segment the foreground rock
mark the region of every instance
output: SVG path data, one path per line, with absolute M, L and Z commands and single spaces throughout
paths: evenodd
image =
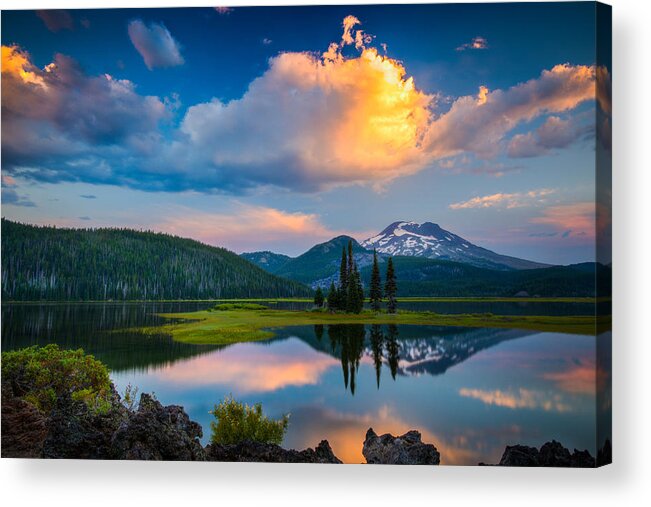
M 205 452 L 200 442 L 203 433 L 200 425 L 190 419 L 182 407 L 174 405 L 164 406 L 150 395 L 142 393 L 137 411 L 124 421 L 113 435 L 111 441 L 112 454 L 115 459 L 140 460 L 193 461 L 205 461 Z
M 538 451 L 538 448 L 521 445 L 507 446 L 499 463 L 499 466 L 534 467 L 561 467 L 584 468 L 595 468 L 595 460 L 587 450 L 581 451 L 574 449 L 573 453 L 556 441 L 546 442 Z
M 31 404 L 13 395 L 9 387 L 3 385 L 2 394 L 1 427 L 1 439 L 2 457 L 37 458 L 41 456 L 45 439 L 48 433 L 45 417 Z
M 379 437 L 374 431 L 370 427 L 366 434 L 362 452 L 368 464 L 425 465 L 439 465 L 440 461 L 440 454 L 434 445 L 430 444 L 426 444 L 421 441 L 421 436 L 420 432 L 412 430 L 400 436 L 395 437 L 390 434 L 385 434 Z
M 206 448 L 206 459 L 210 461 L 231 462 L 259 462 L 282 463 L 310 463 L 339 464 L 343 463 L 334 454 L 327 440 L 323 440 L 315 449 L 308 448 L 302 451 L 288 450 L 277 445 L 248 441 L 232 445 L 209 444 Z

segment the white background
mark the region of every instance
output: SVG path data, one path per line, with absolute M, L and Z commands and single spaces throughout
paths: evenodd
M 540 469 L 512 469 L 473 467 L 393 467 L 192 463 L 163 463 L 9 460 L 0 460 L 0 498 L 5 505 L 83 505 L 110 506 L 142 503 L 153 506 L 199 504 L 220 506 L 235 503 L 270 505 L 344 505 L 427 504 L 520 506 L 581 505 L 636 506 L 651 505 L 651 450 L 650 446 L 651 362 L 650 234 L 651 209 L 649 152 L 651 148 L 649 46 L 651 23 L 649 0 L 612 0 L 613 9 L 614 171 L 614 304 L 613 373 L 614 425 L 613 446 L 614 464 L 598 470 Z M 0 0 L 1 9 L 108 7 L 134 7 L 130 2 L 98 0 Z M 180 0 L 136 0 L 138 6 L 182 6 Z M 274 4 L 279 2 L 223 1 L 227 4 Z M 212 5 L 209 1 L 193 0 L 190 5 Z M 322 0 L 317 3 L 377 3 L 373 2 L 330 2 Z M 282 4 L 316 3 L 284 0 Z

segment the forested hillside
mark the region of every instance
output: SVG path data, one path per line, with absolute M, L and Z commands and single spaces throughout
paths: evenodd
M 159 233 L 137 231 L 126 229 L 70 229 L 25 225 L 2 219 L 2 300 L 125 300 L 202 299 L 244 297 L 289 297 L 310 295 L 312 290 L 298 283 L 272 275 L 225 249 L 209 246 L 196 241 Z
M 587 263 L 565 266 L 555 266 L 546 268 L 523 270 L 501 271 L 475 267 L 467 264 L 416 257 L 397 256 L 393 258 L 398 282 L 398 296 L 485 297 L 483 296 L 510 297 L 523 292 L 531 296 L 560 297 L 588 297 L 607 294 L 611 284 L 611 268 L 597 263 Z M 371 268 L 367 266 L 360 271 L 366 288 L 370 285 Z M 597 285 L 602 293 L 596 294 Z

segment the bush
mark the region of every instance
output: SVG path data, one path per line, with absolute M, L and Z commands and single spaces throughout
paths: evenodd
M 221 304 L 217 304 L 212 310 L 218 311 L 241 310 L 265 310 L 269 308 L 266 306 L 254 303 L 223 303 Z
M 262 411 L 262 407 L 260 403 L 251 406 L 238 402 L 230 396 L 225 399 L 211 411 L 216 420 L 211 423 L 211 442 L 218 444 L 236 444 L 247 440 L 264 443 L 271 443 L 279 445 L 282 441 L 289 423 L 289 415 L 284 415 L 281 419 L 273 420 L 266 417 Z
M 104 413 L 110 408 L 112 395 L 111 383 L 107 367 L 91 355 L 85 355 L 83 350 L 61 350 L 56 344 L 50 344 L 43 347 L 34 346 L 19 350 L 2 353 L 2 383 L 10 385 L 15 395 L 34 405 L 45 414 L 49 414 L 55 406 L 59 398 L 68 395 L 74 400 L 85 402 L 93 412 Z

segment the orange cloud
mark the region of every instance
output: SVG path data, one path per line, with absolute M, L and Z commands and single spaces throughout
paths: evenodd
M 315 385 L 325 371 L 332 367 L 340 368 L 340 362 L 325 354 L 317 353 L 304 344 L 299 352 L 285 353 L 277 348 L 267 348 L 252 344 L 241 344 L 236 347 L 231 347 L 214 354 L 199 356 L 187 361 L 182 361 L 156 371 L 155 375 L 162 380 L 184 385 L 201 386 L 214 384 L 227 385 L 238 393 L 269 392 L 292 386 Z
M 30 61 L 29 54 L 15 45 L 11 46 L 5 46 L 3 45 L 1 49 L 1 63 L 2 73 L 18 77 L 23 83 L 27 83 L 37 85 L 41 87 L 46 87 L 45 83 L 43 79 L 39 74 L 39 69 L 34 66 Z
M 560 232 L 563 231 L 569 236 L 575 237 L 579 236 L 587 240 L 592 240 L 595 236 L 596 206 L 594 202 L 580 202 L 578 203 L 554 206 L 548 208 L 543 211 L 543 216 L 531 218 L 532 223 L 549 225 Z
M 519 193 L 498 193 L 485 196 L 481 196 L 475 197 L 469 200 L 449 205 L 450 208 L 455 210 L 462 209 L 500 207 L 504 207 L 508 209 L 534 205 L 545 202 L 545 198 L 550 194 L 554 193 L 554 189 L 542 189 Z
M 559 388 L 569 393 L 595 395 L 597 379 L 597 371 L 594 364 L 591 365 L 579 366 L 568 369 L 564 371 L 544 374 L 543 378 L 556 382 Z
M 153 226 L 157 230 L 185 237 L 190 237 L 209 244 L 223 246 L 238 252 L 256 250 L 263 244 L 268 248 L 279 248 L 285 252 L 288 245 L 296 249 L 312 247 L 314 243 L 327 240 L 347 232 L 333 230 L 322 224 L 318 215 L 299 212 L 288 212 L 268 207 L 245 205 L 240 205 L 235 211 L 227 213 L 205 213 L 190 209 L 180 208 L 176 215 L 170 216 Z M 357 235 L 363 236 L 364 232 Z
M 545 411 L 564 412 L 571 411 L 571 405 L 565 402 L 559 394 L 551 394 L 540 391 L 520 388 L 515 391 L 505 391 L 497 389 L 489 391 L 479 389 L 461 388 L 458 393 L 464 397 L 469 397 L 479 400 L 488 405 L 492 405 L 514 409 L 541 409 Z

